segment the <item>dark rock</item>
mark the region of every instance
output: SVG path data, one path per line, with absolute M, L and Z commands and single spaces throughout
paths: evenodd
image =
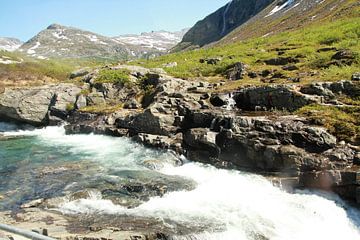
M 352 80 L 355 81 L 360 81 L 360 72 L 356 72 L 358 73 L 354 73 L 352 76 Z
M 248 75 L 250 78 L 255 78 L 259 75 L 255 72 L 249 72 Z
M 210 102 L 213 106 L 218 107 L 224 106 L 226 103 L 227 105 L 227 103 L 226 99 L 225 99 L 219 95 L 217 94 L 213 95 L 210 98 Z
M 245 110 L 249 110 L 253 111 L 257 107 L 265 107 L 268 109 L 274 108 L 279 109 L 285 109 L 290 111 L 294 111 L 304 106 L 309 104 L 318 102 L 320 99 L 316 97 L 308 96 L 300 93 L 288 86 L 278 85 L 280 86 L 251 87 L 242 89 L 235 94 L 234 99 L 238 108 Z
M 323 52 L 333 51 L 337 51 L 337 48 L 335 47 L 323 47 L 325 48 L 321 48 L 317 50 L 318 53 Z
M 271 70 L 267 69 L 266 69 L 262 71 L 260 75 L 263 77 L 265 77 L 269 76 L 272 72 Z
M 211 65 L 216 65 L 223 59 L 221 58 L 208 58 L 206 59 L 200 59 L 199 62 L 201 63 L 205 63 Z
M 354 59 L 354 53 L 349 50 L 341 50 L 339 51 L 333 55 L 331 59 L 334 60 L 352 59 Z
M 220 149 L 215 143 L 215 135 L 217 134 L 212 132 L 207 129 L 201 128 L 194 128 L 196 129 L 191 129 L 187 131 L 184 135 L 184 143 L 186 147 L 187 151 L 186 153 L 188 158 L 197 161 L 203 162 L 207 162 L 218 159 L 220 153 Z
M 286 65 L 288 66 L 283 66 L 282 69 L 288 71 L 292 71 L 299 70 L 299 68 L 295 65 Z
M 291 57 L 281 57 L 277 58 L 274 58 L 263 61 L 268 65 L 285 65 L 293 63 L 298 63 L 300 62 L 299 59 Z

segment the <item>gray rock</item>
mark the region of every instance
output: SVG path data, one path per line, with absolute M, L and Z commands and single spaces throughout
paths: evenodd
M 233 81 L 242 79 L 246 72 L 246 68 L 245 64 L 241 63 L 240 61 L 229 66 L 225 72 L 226 75 L 228 79 Z
M 285 109 L 290 111 L 294 111 L 306 105 L 320 102 L 321 98 L 318 96 L 312 96 L 306 95 L 296 91 L 292 86 L 276 85 L 275 86 L 255 87 L 251 87 L 242 89 L 234 95 L 234 99 L 238 108 L 245 110 L 249 110 L 253 111 L 257 107 L 271 109 L 273 108 L 283 110 L 281 109 Z
M 90 69 L 88 68 L 82 68 L 84 69 L 80 69 L 71 73 L 70 75 L 70 79 L 74 79 L 75 78 L 84 76 L 90 73 Z
M 60 118 L 62 118 L 67 114 L 68 106 L 74 105 L 76 99 L 76 95 L 82 90 L 78 87 L 71 84 L 59 84 L 57 85 L 47 85 L 40 87 L 25 89 L 5 89 L 4 93 L 0 94 L 0 113 L 3 117 L 13 119 L 18 121 L 25 122 L 36 125 L 45 125 L 48 121 L 48 114 L 50 110 L 57 114 L 61 115 Z

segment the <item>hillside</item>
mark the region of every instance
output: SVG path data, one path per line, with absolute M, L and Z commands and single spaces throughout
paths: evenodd
M 282 32 L 301 28 L 314 23 L 331 21 L 332 19 L 335 20 L 342 16 L 352 15 L 356 14 L 355 9 L 360 5 L 359 1 L 349 0 L 328 0 L 324 1 L 320 0 L 283 0 L 281 1 L 276 1 L 271 4 L 265 9 L 245 23 L 238 27 L 233 31 L 222 39 L 219 43 L 229 43 L 251 38 L 256 37 L 267 36 Z
M 275 0 L 256 0 L 252 1 L 238 0 L 234 0 L 229 2 L 229 3 L 195 24 L 185 35 L 181 43 L 173 50 L 179 50 L 188 48 L 201 47 L 205 45 L 219 40 L 237 27 L 244 23 L 252 17 L 261 11 Z

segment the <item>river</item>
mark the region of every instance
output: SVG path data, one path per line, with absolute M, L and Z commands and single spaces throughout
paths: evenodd
M 94 194 L 89 198 L 64 201 L 55 208 L 65 214 L 125 214 L 130 216 L 153 217 L 159 219 L 171 219 L 171 222 L 200 227 L 211 226 L 189 239 L 246 239 L 250 240 L 261 239 L 281 240 L 312 239 L 360 239 L 360 211 L 352 207 L 335 195 L 327 193 L 310 191 L 299 191 L 288 193 L 274 186 L 265 177 L 233 170 L 222 170 L 202 164 L 187 161 L 181 166 L 176 166 L 174 156 L 170 153 L 148 149 L 127 139 L 96 135 L 66 135 L 63 127 L 49 127 L 41 129 L 20 130 L 18 126 L 0 123 L 0 196 L 4 196 L 0 203 L 0 211 L 13 209 L 30 200 L 60 196 L 74 185 L 81 189 L 82 184 L 100 176 L 117 177 L 113 172 L 142 171 L 147 174 L 163 174 L 171 176 L 178 176 L 193 180 L 196 184 L 195 189 L 169 192 L 162 196 L 155 196 L 131 208 L 114 203 L 99 194 Z M 45 177 L 39 178 L 39 172 L 46 174 L 43 170 L 65 165 L 79 166 L 81 174 L 77 174 L 76 168 L 71 174 L 60 173 Z M 157 167 L 150 170 L 144 163 L 156 159 Z

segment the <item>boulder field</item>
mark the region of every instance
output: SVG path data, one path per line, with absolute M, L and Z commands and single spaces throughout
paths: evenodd
M 117 66 L 109 69 L 128 69 L 132 83 L 140 82 L 142 84 L 96 83 L 96 71 L 83 76 L 84 85 L 80 87 L 73 84 L 63 84 L 43 86 L 27 89 L 6 89 L 0 96 L 0 114 L 1 118 L 43 126 L 64 122 L 68 123 L 65 127 L 67 134 L 81 134 L 94 133 L 128 137 L 149 147 L 171 150 L 192 160 L 214 165 L 218 167 L 235 169 L 258 173 L 268 177 L 281 186 L 287 189 L 300 188 L 313 188 L 336 192 L 345 199 L 360 203 L 360 148 L 356 145 L 340 141 L 324 128 L 313 124 L 309 119 L 297 115 L 293 112 L 310 104 L 336 107 L 349 106 L 341 102 L 339 96 L 350 96 L 359 94 L 358 82 L 352 81 L 324 82 L 307 85 L 288 84 L 245 87 L 232 92 L 223 92 L 213 91 L 222 84 L 202 81 L 189 81 L 172 77 L 159 69 L 148 69 L 131 66 Z M 99 106 L 120 105 L 122 107 L 110 112 L 97 110 L 85 111 L 89 106 L 99 110 Z

